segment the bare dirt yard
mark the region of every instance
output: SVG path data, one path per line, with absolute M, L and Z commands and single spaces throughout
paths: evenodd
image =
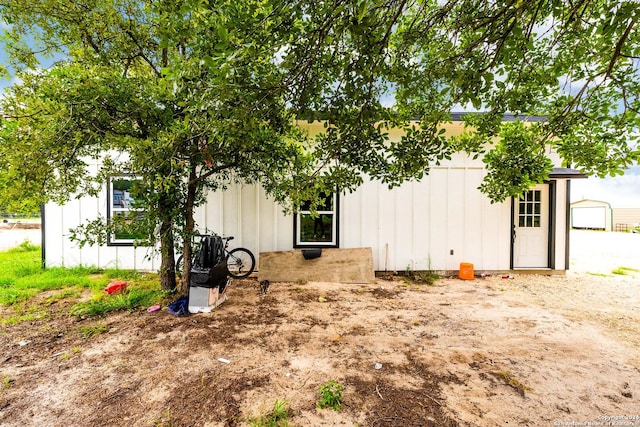
M 301 283 L 272 283 L 264 295 L 255 280 L 234 281 L 228 291 L 229 300 L 211 313 L 174 317 L 165 310 L 149 313 L 144 310 L 85 319 L 66 316 L 65 299 L 50 303 L 50 318 L 1 327 L 0 341 L 0 424 L 4 426 L 229 426 L 260 425 L 255 419 L 270 412 L 276 400 L 287 401 L 290 426 L 485 426 L 640 425 L 640 234 L 572 232 L 572 271 L 563 276 L 487 277 L 465 282 L 454 278 L 439 280 L 433 285 L 409 283 L 400 278 L 362 285 L 313 282 Z M 318 387 L 331 379 L 344 386 L 343 403 L 339 411 L 317 408 Z M 103 331 L 88 338 L 82 336 L 83 327 Z M 612 269 L 625 268 L 615 275 Z

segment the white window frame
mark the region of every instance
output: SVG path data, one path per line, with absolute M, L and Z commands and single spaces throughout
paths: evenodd
M 332 210 L 323 210 L 319 209 L 315 212 L 322 218 L 322 215 L 328 216 L 328 215 L 332 216 L 331 231 L 331 239 L 326 241 L 320 240 L 312 240 L 316 237 L 311 237 L 308 239 L 302 235 L 302 217 L 305 215 L 312 215 L 310 210 L 301 210 L 294 216 L 294 248 L 303 248 L 307 247 L 311 248 L 326 247 L 339 247 L 339 201 L 338 192 L 331 193 L 332 201 Z
M 109 177 L 107 187 L 107 222 L 117 215 L 123 214 L 127 214 L 131 212 L 139 212 L 143 210 L 132 207 L 133 199 L 126 197 L 126 190 L 124 193 L 122 199 L 118 199 L 123 203 L 114 203 L 115 201 L 113 183 L 116 181 L 135 181 L 142 180 L 141 176 L 122 174 Z M 136 239 L 128 239 L 118 238 L 113 234 L 109 234 L 107 242 L 108 246 L 133 246 Z

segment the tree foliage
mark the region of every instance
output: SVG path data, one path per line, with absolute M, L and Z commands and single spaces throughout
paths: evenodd
M 640 105 L 640 37 L 637 27 L 640 3 L 632 1 L 576 0 L 498 1 L 470 0 L 245 0 L 85 0 L 74 2 L 58 0 L 0 0 L 0 12 L 8 27 L 2 40 L 12 60 L 6 66 L 20 77 L 20 82 L 7 90 L 2 101 L 3 122 L 0 137 L 0 199 L 65 200 L 76 194 L 95 194 L 109 175 L 126 172 L 143 177 L 140 202 L 149 214 L 144 221 L 135 222 L 151 240 L 160 239 L 163 257 L 163 286 L 172 287 L 173 247 L 194 231 L 193 211 L 209 190 L 223 189 L 233 182 L 258 182 L 277 200 L 292 209 L 330 188 L 354 189 L 366 175 L 395 187 L 407 179 L 421 179 L 429 169 L 458 151 L 483 156 L 489 174 L 480 189 L 493 201 L 500 201 L 548 178 L 550 167 L 543 148 L 549 143 L 568 165 L 599 176 L 619 174 L 638 159 L 637 143 Z M 483 112 L 464 116 L 469 132 L 455 138 L 444 134 L 441 126 L 457 108 Z M 295 119 L 324 120 L 326 132 L 310 140 L 295 125 Z M 82 228 L 85 236 L 105 236 L 113 225 L 99 219 Z M 526 124 L 502 124 L 507 112 L 521 118 L 546 117 Z M 400 141 L 390 141 L 387 132 L 391 127 L 405 130 Z M 49 55 L 54 65 L 43 69 L 38 62 Z

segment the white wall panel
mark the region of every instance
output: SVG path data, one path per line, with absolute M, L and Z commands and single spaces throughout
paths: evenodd
M 255 253 L 259 247 L 258 237 L 259 221 L 258 215 L 259 209 L 259 202 L 256 197 L 258 190 L 256 185 L 247 185 L 242 187 L 241 203 L 242 209 L 239 213 L 239 232 L 240 238 L 231 242 L 231 246 L 241 246 L 249 249 Z
M 430 179 L 427 177 L 420 182 L 410 183 L 412 198 L 411 208 L 412 212 L 412 230 L 409 242 L 411 246 L 412 256 L 411 254 L 412 264 L 411 268 L 415 270 L 428 270 L 432 262 L 430 259 L 431 248 L 430 247 L 430 233 L 428 220 L 427 216 L 429 211 L 430 193 Z
M 427 217 L 423 220 L 429 224 L 429 256 L 434 269 L 446 269 L 448 264 L 449 252 L 450 251 L 447 233 L 448 225 L 448 213 L 450 200 L 448 186 L 448 170 L 440 168 L 433 168 L 429 176 L 430 183 L 429 206 Z
M 83 265 L 81 255 L 81 251 L 77 243 L 69 241 L 70 233 L 70 229 L 78 226 L 81 222 L 81 200 L 76 199 L 72 199 L 66 203 L 62 219 L 62 237 L 65 243 L 63 251 L 63 257 L 64 265 L 67 266 Z
M 63 237 L 62 225 L 63 207 L 57 205 L 53 203 L 49 203 L 45 206 L 44 229 L 44 239 L 46 263 L 46 267 L 62 266 L 64 262 L 64 248 L 66 243 Z
M 487 199 L 477 188 L 482 179 L 482 170 L 469 168 L 464 170 L 464 206 L 463 210 L 464 218 L 464 228 L 463 239 L 461 249 L 461 258 L 462 262 L 469 262 L 475 265 L 484 265 L 484 248 L 485 244 L 490 245 L 493 239 L 490 239 L 483 226 L 483 221 L 485 214 L 485 203 Z
M 389 239 L 393 244 L 392 248 L 394 252 L 394 262 L 396 271 L 400 269 L 405 270 L 408 268 L 413 269 L 417 261 L 417 255 L 414 251 L 414 241 L 417 237 L 413 234 L 415 229 L 413 204 L 414 204 L 412 187 L 414 183 L 408 183 L 396 189 L 389 191 L 393 198 L 393 217 L 383 223 L 381 227 L 386 228 L 388 224 Z
M 436 167 L 420 182 L 410 182 L 390 191 L 385 184 L 367 181 L 355 192 L 340 195 L 340 247 L 372 247 L 375 270 L 404 271 L 408 266 L 415 270 L 458 270 L 460 262 L 472 262 L 477 270 L 507 270 L 510 266 L 510 252 L 511 202 L 493 204 L 477 189 L 485 172 L 469 160 L 467 167 Z M 226 191 L 211 193 L 206 204 L 196 209 L 197 226 L 200 231 L 207 229 L 222 235 L 232 235 L 236 237 L 230 247 L 245 246 L 258 256 L 260 252 L 288 250 L 293 249 L 293 216 L 283 214 L 280 206 L 267 197 L 261 186 L 233 186 Z M 65 264 L 69 266 L 78 264 L 95 265 L 104 268 L 132 268 L 156 271 L 160 266 L 159 253 L 148 259 L 149 248 L 105 247 L 80 250 L 67 240 L 67 230 L 98 214 L 106 215 L 106 192 L 98 198 L 73 201 L 62 208 L 52 205 L 47 206 L 46 219 L 47 265 Z M 564 228 L 566 186 L 564 181 L 557 181 L 556 267 L 562 270 L 564 261 Z
M 266 197 L 265 192 L 261 187 L 258 192 L 260 200 L 258 215 L 259 220 L 258 241 L 258 250 L 253 254 L 256 255 L 260 252 L 265 252 L 273 250 L 277 247 L 277 236 L 279 232 L 277 225 L 277 212 L 278 208 L 274 202 Z
M 565 255 L 566 247 L 566 226 L 565 219 L 567 216 L 567 180 L 563 179 L 558 179 L 556 182 L 556 210 L 555 214 L 556 218 L 555 225 L 555 269 L 563 270 L 570 268 L 566 263 L 566 259 Z
M 463 250 L 464 244 L 464 228 L 465 210 L 469 208 L 465 195 L 465 169 L 451 168 L 447 170 L 448 176 L 447 196 L 448 200 L 447 207 L 447 216 L 445 229 L 448 255 L 445 269 L 452 270 L 459 268 L 459 263 L 465 261 Z

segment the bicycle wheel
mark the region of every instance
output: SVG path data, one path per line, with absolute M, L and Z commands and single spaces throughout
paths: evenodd
M 227 265 L 230 275 L 235 278 L 246 278 L 254 271 L 255 265 L 255 257 L 248 249 L 242 248 L 235 248 L 228 253 L 227 258 Z

